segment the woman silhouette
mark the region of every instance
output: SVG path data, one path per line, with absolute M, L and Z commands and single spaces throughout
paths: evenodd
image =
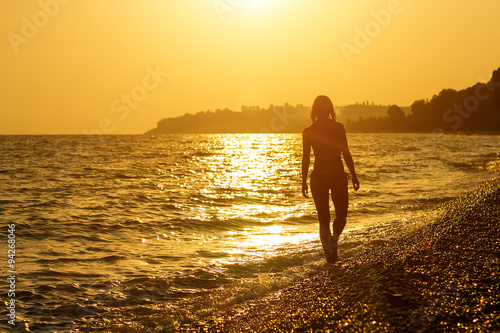
M 359 190 L 359 182 L 357 178 L 352 157 L 348 147 L 344 126 L 336 120 L 336 115 L 331 100 L 326 96 L 320 95 L 315 99 L 311 111 L 312 125 L 303 130 L 302 184 L 302 195 L 308 199 L 308 190 L 307 179 L 310 162 L 310 152 L 312 147 L 315 159 L 310 181 L 311 191 L 318 214 L 320 229 L 320 239 L 322 243 L 326 259 L 330 263 L 337 261 L 337 245 L 338 239 L 345 226 L 348 208 L 348 174 L 344 172 L 344 167 L 342 161 L 342 156 L 352 176 L 354 190 Z M 335 218 L 333 224 L 333 235 L 330 229 L 330 217 L 329 202 L 330 190 L 335 209 Z

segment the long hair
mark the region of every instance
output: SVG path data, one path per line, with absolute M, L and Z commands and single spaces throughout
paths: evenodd
M 314 101 L 313 105 L 311 109 L 310 115 L 312 123 L 315 123 L 319 119 L 330 119 L 336 122 L 336 114 L 334 109 L 333 104 L 329 97 L 323 95 L 319 95 Z

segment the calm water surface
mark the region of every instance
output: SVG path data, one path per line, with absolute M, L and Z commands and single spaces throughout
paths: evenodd
M 304 199 L 300 194 L 301 134 L 225 134 L 221 135 L 123 136 L 90 137 L 80 136 L 0 136 L 0 214 L 6 231 L 8 222 L 16 225 L 16 268 L 19 273 L 16 288 L 17 326 L 40 332 L 107 329 L 161 325 L 167 329 L 192 320 L 209 309 L 231 305 L 286 286 L 312 272 L 327 268 L 318 237 L 317 217 L 312 199 Z M 425 216 L 430 207 L 473 189 L 477 185 L 493 177 L 493 165 L 499 164 L 500 138 L 496 136 L 452 136 L 425 134 L 353 134 L 348 137 L 362 189 L 354 193 L 351 185 L 348 223 L 341 242 L 340 258 L 348 256 L 376 241 L 390 238 L 391 228 L 378 227 L 389 221 L 405 222 L 409 213 Z M 3 240 L 2 251 L 8 252 Z

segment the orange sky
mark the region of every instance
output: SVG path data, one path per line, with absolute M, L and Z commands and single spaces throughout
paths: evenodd
M 111 134 L 142 133 L 156 125 L 161 118 L 206 110 L 229 108 L 238 111 L 242 105 L 266 107 L 285 103 L 310 105 L 317 94 L 328 94 L 337 106 L 367 100 L 385 104 L 410 105 L 416 99 L 429 98 L 444 88 L 461 89 L 490 78 L 492 71 L 500 66 L 499 20 L 500 2 L 488 0 L 469 1 L 463 0 L 375 0 L 357 1 L 335 0 L 21 0 L 0 2 L 1 62 L 0 134 L 76 134 L 100 131 Z

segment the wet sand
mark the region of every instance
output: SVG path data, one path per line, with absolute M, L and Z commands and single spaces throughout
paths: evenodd
M 212 316 L 193 326 L 184 328 L 188 331 L 211 332 L 430 332 L 500 332 L 500 178 L 481 186 L 473 192 L 442 205 L 438 217 L 433 221 L 396 239 L 334 264 L 327 270 L 315 275 L 296 285 L 260 300 L 252 300 Z

